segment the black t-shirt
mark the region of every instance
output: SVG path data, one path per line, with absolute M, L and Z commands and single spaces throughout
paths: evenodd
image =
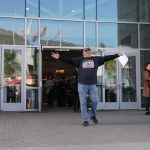
M 61 61 L 69 63 L 77 67 L 78 67 L 78 83 L 85 84 L 97 84 L 97 71 L 98 67 L 104 64 L 104 62 L 114 59 L 118 57 L 118 54 L 114 54 L 116 55 L 99 56 L 86 58 L 82 57 L 70 58 L 64 58 L 60 57 L 60 59 Z

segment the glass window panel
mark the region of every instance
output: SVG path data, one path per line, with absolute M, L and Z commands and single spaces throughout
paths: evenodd
M 141 25 L 140 26 L 140 47 L 143 48 L 150 48 L 150 25 L 148 24 L 143 25 L 145 24 Z
M 97 0 L 97 19 L 101 21 L 116 21 L 117 19 L 117 0 Z
M 39 43 L 39 27 L 38 20 L 32 19 L 27 19 L 26 32 L 27 44 L 30 45 L 38 45 Z
M 44 34 L 41 35 L 41 43 L 42 45 L 51 46 L 61 46 L 59 45 L 66 46 L 75 46 L 80 47 L 78 46 L 83 46 L 83 22 L 79 22 L 61 21 L 56 21 L 42 20 L 41 23 L 41 31 L 46 30 Z
M 29 87 L 38 87 L 38 77 L 39 61 L 39 54 L 37 49 L 35 48 L 27 48 L 27 55 L 26 60 L 27 58 L 26 74 L 26 79 L 27 77 L 26 81 L 26 85 Z
M 85 19 L 88 20 L 96 20 L 96 0 L 85 0 Z
M 121 73 L 122 89 L 122 102 L 136 102 L 136 57 L 134 56 L 128 56 L 128 61 L 126 65 L 124 66 L 126 67 L 122 67 L 121 69 Z
M 61 13 L 60 7 L 61 9 L 62 5 L 62 0 L 41 0 L 40 3 L 40 17 L 44 17 L 55 18 L 60 18 L 61 16 L 60 12 Z
M 83 22 L 70 22 L 64 21 L 63 23 L 62 21 L 61 28 L 61 45 L 64 46 L 76 46 L 78 47 L 83 46 Z
M 116 72 L 117 74 L 116 60 L 111 60 L 105 63 L 105 102 L 116 102 L 117 100 L 117 91 L 116 87 L 117 81 L 117 76 Z
M 18 19 L 4 18 L 0 18 L 0 44 L 4 44 L 17 45 L 24 45 L 25 43 L 25 38 L 24 40 L 25 35 L 24 28 L 25 30 L 24 23 L 24 19 Z
M 38 90 L 36 89 L 27 89 L 26 94 L 27 95 L 26 98 L 27 96 L 26 103 L 26 109 L 38 109 Z
M 150 22 L 150 0 L 140 0 L 139 3 L 139 21 L 142 22 Z
M 61 22 L 59 21 L 42 20 L 41 20 L 40 30 L 41 30 L 40 36 L 41 44 L 47 46 L 60 46 L 61 36 Z
M 118 31 L 118 38 L 119 36 L 118 42 L 119 46 L 123 46 L 128 47 L 137 48 L 138 46 L 138 25 L 136 24 L 119 24 Z
M 117 28 L 117 24 L 113 23 L 99 23 L 98 37 L 98 41 L 99 47 L 116 47 L 118 44 L 118 39 Z
M 83 19 L 83 0 L 75 0 L 77 1 L 71 0 L 54 0 L 56 1 L 52 0 L 44 0 L 40 1 L 40 16 L 43 17 L 56 18 L 73 19 Z
M 5 90 L 4 91 L 4 103 L 21 103 L 21 74 L 22 68 L 21 70 L 22 59 L 21 50 L 17 50 L 5 49 L 4 52 L 4 77 L 5 82 L 7 85 Z
M 33 48 L 33 47 L 31 48 L 27 48 L 26 55 L 26 63 L 27 61 L 26 66 L 26 109 L 38 109 L 38 103 L 39 105 L 38 101 L 39 99 L 38 95 L 39 91 L 38 85 L 39 87 L 39 81 L 38 83 L 39 79 L 39 50 L 37 48 Z
M 96 24 L 92 22 L 86 22 L 85 25 L 85 46 L 88 47 L 96 47 Z
M 26 0 L 26 16 L 29 17 L 38 17 L 39 15 L 39 0 Z
M 138 19 L 138 1 L 140 0 L 118 0 L 118 20 L 121 21 L 136 21 L 137 23 Z
M 0 15 L 3 16 L 25 16 L 25 0 L 1 0 L 0 3 L 1 1 L 0 6 Z

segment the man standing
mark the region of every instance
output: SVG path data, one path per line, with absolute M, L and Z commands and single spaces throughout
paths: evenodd
M 67 58 L 63 58 L 58 54 L 60 53 L 51 53 L 51 56 L 56 59 L 60 59 L 61 61 L 69 63 L 77 67 L 78 67 L 78 90 L 80 101 L 81 113 L 83 122 L 83 126 L 85 126 L 85 127 L 89 125 L 89 119 L 87 109 L 87 95 L 89 94 L 91 102 L 91 116 L 90 118 L 95 124 L 99 122 L 98 121 L 96 117 L 96 112 L 98 100 L 98 94 L 96 84 L 97 86 L 97 71 L 98 67 L 104 64 L 104 62 L 115 59 L 116 58 L 123 55 L 123 52 L 114 55 L 102 56 L 97 56 L 93 57 L 92 54 L 91 50 L 90 48 L 87 48 L 83 49 L 83 57 Z

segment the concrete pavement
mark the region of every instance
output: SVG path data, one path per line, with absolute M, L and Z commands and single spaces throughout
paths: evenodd
M 99 111 L 97 115 L 99 121 L 99 125 L 94 125 L 91 121 L 89 127 L 83 127 L 80 115 L 80 113 L 75 113 L 70 109 L 52 109 L 41 113 L 35 112 L 0 112 L 0 150 L 76 150 L 74 149 L 83 150 L 89 149 L 110 150 L 123 150 L 127 149 L 138 150 L 150 149 L 150 116 L 145 116 L 144 111 L 140 110 L 130 110 L 108 111 Z

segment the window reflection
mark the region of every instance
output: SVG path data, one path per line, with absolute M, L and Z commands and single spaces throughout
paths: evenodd
M 68 21 L 64 22 L 66 21 L 62 22 L 61 31 L 62 32 L 61 39 L 61 45 L 64 46 L 83 46 L 83 22 L 66 22 Z
M 40 31 L 41 29 L 40 40 L 42 41 L 40 41 L 42 45 L 49 46 L 60 46 L 61 36 L 62 32 L 61 34 L 61 21 L 55 21 L 45 20 L 41 20 Z
M 85 45 L 88 47 L 96 47 L 96 24 L 91 22 L 86 22 L 85 25 Z
M 150 22 L 150 1 L 148 0 L 140 0 L 139 3 L 139 21 L 146 22 Z
M 143 25 L 145 24 L 141 25 L 140 26 L 140 41 L 141 43 L 140 44 L 141 48 L 150 48 L 150 25 L 147 24 Z
M 27 51 L 27 55 L 26 60 L 27 58 L 26 74 L 26 89 L 27 87 L 26 92 L 26 109 L 38 109 L 38 77 L 39 61 L 39 51 L 35 48 L 28 48 Z
M 121 46 L 136 48 L 138 47 L 138 28 L 137 24 L 119 24 L 118 35 L 119 38 L 118 41 L 119 42 L 118 45 Z
M 99 47 L 116 47 L 118 45 L 118 41 L 117 24 L 113 23 L 101 23 L 99 24 L 98 37 L 98 41 Z
M 39 26 L 38 28 L 39 24 L 38 26 L 38 20 L 32 19 L 28 19 L 27 21 L 26 30 L 27 44 L 30 45 L 37 45 L 39 42 Z
M 39 0 L 26 0 L 26 16 L 29 17 L 38 17 L 39 15 Z
M 25 15 L 25 0 L 1 0 L 0 3 L 0 15 L 3 16 L 13 16 L 17 17 L 15 16 L 20 16 L 24 17 Z
M 24 36 L 25 38 L 24 25 L 24 19 L 17 19 L 5 18 L 1 18 L 0 21 L 0 44 L 4 44 L 17 45 L 24 45 L 25 41 Z
M 116 102 L 117 100 L 117 88 L 116 90 L 117 80 L 116 72 L 117 70 L 116 65 L 116 61 L 114 60 L 112 60 L 105 63 L 105 102 Z
M 117 0 L 97 0 L 97 16 L 98 20 L 103 21 L 117 21 Z
M 139 0 L 118 0 L 118 21 L 138 21 L 138 4 Z
M 5 90 L 4 91 L 4 103 L 21 103 L 21 69 L 22 59 L 21 50 L 17 50 L 5 49 L 4 52 L 4 78 L 6 86 Z
M 83 22 L 63 21 L 58 21 L 42 20 L 41 23 L 40 30 L 43 31 L 45 29 L 44 33 L 41 36 L 41 41 L 42 45 L 51 46 L 83 46 Z
M 136 100 L 136 61 L 135 56 L 128 56 L 129 60 L 125 66 L 126 67 L 122 67 L 121 69 L 122 87 L 122 101 L 125 102 L 135 102 Z
M 71 0 L 43 0 L 41 1 L 40 2 L 40 15 L 41 17 L 56 18 L 73 19 L 83 19 L 83 0 L 75 0 L 77 1 Z
M 36 89 L 27 89 L 27 91 L 26 96 L 27 94 L 26 98 L 27 96 L 26 103 L 26 109 L 38 109 L 38 90 Z
M 26 70 L 27 68 L 26 73 L 26 85 L 29 87 L 38 87 L 38 68 L 39 62 L 38 55 L 39 57 L 38 50 L 35 49 L 37 48 L 28 48 L 27 51 L 27 59 L 26 57 L 27 61 L 27 65 Z
M 85 0 L 85 19 L 88 20 L 96 20 L 96 0 Z

